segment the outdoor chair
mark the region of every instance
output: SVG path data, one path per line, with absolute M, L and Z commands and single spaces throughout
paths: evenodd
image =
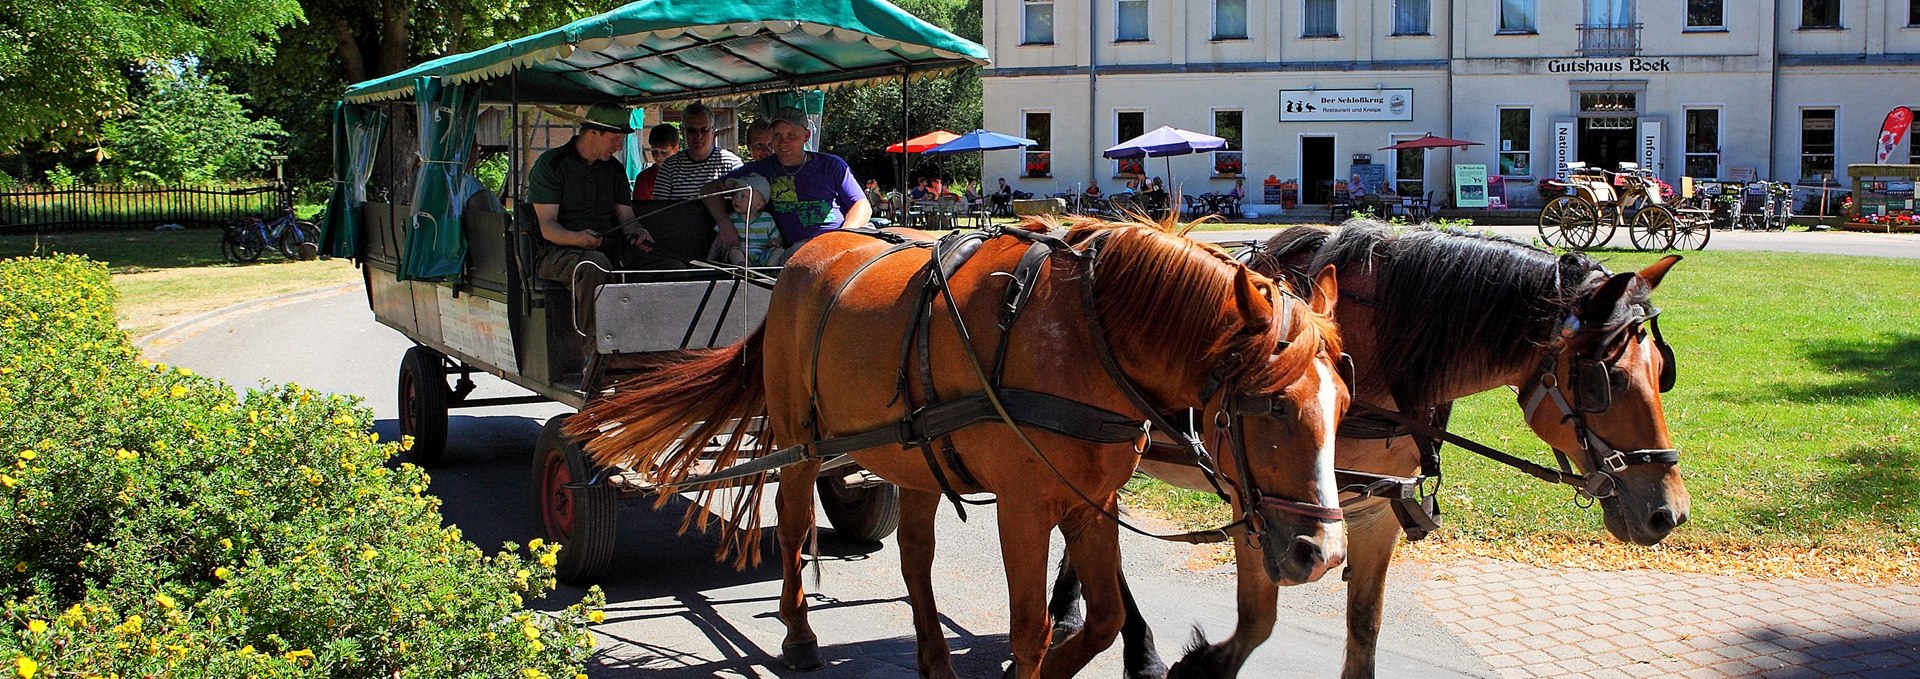
M 1212 212 L 1210 205 L 1200 197 L 1189 195 L 1182 195 L 1182 219 L 1195 219 Z
M 1329 202 L 1330 220 L 1336 223 L 1343 222 L 1352 217 L 1355 206 L 1351 197 L 1343 192 L 1335 192 Z

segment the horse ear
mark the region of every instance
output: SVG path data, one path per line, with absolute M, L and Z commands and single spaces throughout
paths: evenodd
M 1330 315 L 1338 299 L 1339 294 L 1338 285 L 1338 273 L 1335 265 L 1327 264 L 1316 274 L 1308 300 L 1310 308 L 1317 314 L 1323 315 Z
M 1675 253 L 1664 257 L 1653 264 L 1639 271 L 1636 275 L 1647 283 L 1649 289 L 1656 288 L 1662 279 L 1674 264 L 1683 258 Z
M 1611 318 L 1619 301 L 1629 288 L 1637 274 L 1629 272 L 1612 275 L 1586 298 L 1579 315 L 1584 324 L 1603 323 Z
M 1248 331 L 1256 333 L 1265 332 L 1273 323 L 1273 307 L 1270 298 L 1255 281 L 1251 270 L 1243 266 L 1239 268 L 1235 282 L 1236 300 L 1244 325 Z

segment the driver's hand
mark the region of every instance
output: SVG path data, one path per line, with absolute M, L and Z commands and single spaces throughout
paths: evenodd
M 581 248 L 586 249 L 597 249 L 602 244 L 602 238 L 587 231 L 576 232 L 576 245 Z
M 647 229 L 643 228 L 637 230 L 629 238 L 629 242 L 643 252 L 650 252 L 652 248 L 653 237 Z
M 736 229 L 729 224 L 719 229 L 716 238 L 716 242 L 723 248 L 732 248 L 738 246 L 740 241 L 740 236 Z

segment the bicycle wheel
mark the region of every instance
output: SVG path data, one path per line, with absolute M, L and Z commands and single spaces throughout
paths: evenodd
M 1574 196 L 1559 196 L 1549 201 L 1541 210 L 1538 220 L 1538 228 L 1542 239 L 1548 246 L 1566 249 L 1576 249 L 1591 238 L 1592 224 L 1592 208 Z
M 229 233 L 222 239 L 221 246 L 223 257 L 229 262 L 238 264 L 256 261 L 261 255 L 261 251 L 250 246 L 245 237 L 239 234 Z
M 1677 220 L 1673 211 L 1665 205 L 1646 205 L 1634 212 L 1628 223 L 1630 239 L 1636 249 L 1643 250 L 1665 250 L 1673 247 Z
M 1670 248 L 1677 250 L 1704 250 L 1710 238 L 1713 225 L 1711 220 L 1701 219 L 1683 219 L 1676 222 L 1672 231 L 1672 236 Z
M 295 221 L 288 224 L 283 230 L 277 246 L 280 253 L 288 259 L 301 259 L 301 245 L 313 242 L 313 235 L 318 232 L 311 223 L 302 221 Z

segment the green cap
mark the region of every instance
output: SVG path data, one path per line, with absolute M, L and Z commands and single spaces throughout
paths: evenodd
M 583 127 L 622 134 L 627 134 L 633 132 L 630 122 L 631 118 L 630 110 L 626 107 L 614 104 L 601 103 L 590 106 L 581 122 Z

